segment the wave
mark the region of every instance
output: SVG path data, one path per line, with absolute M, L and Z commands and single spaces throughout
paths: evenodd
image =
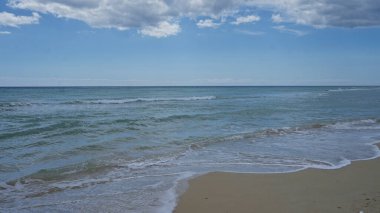
M 33 192 L 32 188 L 23 191 L 28 195 L 25 196 L 33 196 L 31 197 L 41 196 L 45 194 L 55 192 L 56 189 L 63 190 L 66 188 L 60 188 L 54 185 L 64 182 L 77 182 L 77 180 L 81 180 L 81 178 L 106 172 L 112 169 L 119 168 L 119 166 L 105 163 L 86 162 L 84 163 L 76 164 L 62 167 L 45 169 L 40 170 L 25 176 L 21 177 L 15 179 L 0 183 L 0 198 L 2 193 L 3 194 L 8 192 L 3 190 L 13 191 L 11 190 L 17 190 L 17 188 L 28 188 L 28 186 L 44 184 L 51 183 L 51 185 L 46 185 L 47 188 L 39 188 L 37 193 Z M 103 179 L 95 181 L 91 181 L 88 183 L 81 185 L 75 184 L 77 185 L 73 188 L 86 187 L 90 185 L 101 183 L 105 183 Z
M 371 90 L 380 89 L 379 87 L 369 87 L 367 88 L 344 88 L 330 89 L 326 91 L 331 92 L 339 92 L 354 91 L 362 91 Z
M 76 100 L 68 101 L 60 103 L 59 104 L 75 105 L 88 104 L 123 104 L 139 102 L 153 102 L 176 101 L 194 101 L 211 100 L 216 99 L 216 96 L 191 96 L 189 97 L 174 97 L 152 98 L 138 98 L 116 99 L 107 99 L 85 100 Z M 23 107 L 35 105 L 47 105 L 51 104 L 55 105 L 57 103 L 24 102 L 0 102 L 0 111 L 9 111 L 14 109 L 15 108 L 19 107 Z
M 173 115 L 165 117 L 157 118 L 151 118 L 152 121 L 161 123 L 162 122 L 171 122 L 179 120 L 215 120 L 217 119 L 215 115 L 217 114 L 181 114 L 179 115 Z
M 326 126 L 333 129 L 346 130 L 355 130 L 374 129 L 380 129 L 380 119 L 363 119 L 361 120 L 357 120 L 341 122 L 337 122 L 329 125 Z
M 173 101 L 189 101 L 208 100 L 212 100 L 217 98 L 214 96 L 193 96 L 191 97 L 180 97 L 174 98 L 176 97 L 170 98 L 140 98 L 120 99 L 108 99 L 92 100 L 80 101 L 82 100 L 70 101 L 64 103 L 66 104 L 124 104 L 138 102 L 152 102 Z
M 242 133 L 217 137 L 205 138 L 199 138 L 191 141 L 189 148 L 192 150 L 196 150 L 214 144 L 226 142 L 230 142 L 242 140 L 249 140 L 262 138 L 271 137 L 283 136 L 291 134 L 307 133 L 311 131 L 326 130 L 375 130 L 380 129 L 380 119 L 360 119 L 362 120 L 344 121 L 335 122 L 327 123 L 318 123 L 312 124 L 296 127 L 291 127 L 271 128 L 263 129 L 253 132 Z
M 69 120 L 65 121 L 61 121 L 57 123 L 42 127 L 33 128 L 19 131 L 10 132 L 2 134 L 0 134 L 0 139 L 8 139 L 16 137 L 23 137 L 31 135 L 45 134 L 49 132 L 52 132 L 57 130 L 62 129 L 74 128 L 80 126 L 81 122 L 82 121 L 74 120 Z
M 96 176 L 102 173 L 106 173 L 111 169 L 117 167 L 113 165 L 92 163 L 85 163 L 56 168 L 44 169 L 22 177 L 4 182 L 0 182 L 0 199 L 4 202 L 12 202 L 21 198 L 33 198 L 42 197 L 48 194 L 51 194 L 63 191 L 69 189 L 77 189 L 84 188 L 98 184 L 102 184 L 113 181 L 111 178 L 88 178 L 91 176 L 97 177 Z
M 137 179 L 152 176 L 160 176 L 176 175 L 174 174 L 145 174 L 140 172 L 150 167 L 165 166 L 169 166 L 176 156 L 166 157 L 168 156 L 161 156 L 161 157 L 141 159 L 129 160 L 124 161 L 119 159 L 108 161 L 99 161 L 87 162 L 60 167 L 44 169 L 34 172 L 28 175 L 4 182 L 0 182 L 0 198 L 4 201 L 10 201 L 13 199 L 17 199 L 17 194 L 22 195 L 22 197 L 30 198 L 41 197 L 45 195 L 54 193 L 70 189 L 76 189 L 85 188 L 96 185 L 101 184 L 132 179 Z M 110 171 L 122 171 L 122 168 L 126 172 L 124 175 L 118 172 L 114 173 Z M 7 194 L 12 194 L 15 196 L 7 196 Z M 136 175 L 131 175 L 133 173 Z
M 32 104 L 33 103 L 21 102 L 0 102 L 0 111 L 11 111 L 16 109 L 14 108 L 20 107 L 31 106 Z
M 241 133 L 232 135 L 220 136 L 221 137 L 200 138 L 191 140 L 191 142 L 189 146 L 189 149 L 194 150 L 201 149 L 210 145 L 215 144 L 226 142 L 232 142 L 242 140 L 250 140 L 254 139 L 274 136 L 278 136 L 295 133 L 302 131 L 302 128 L 294 127 L 296 128 L 285 127 L 283 128 L 277 128 L 279 129 L 271 128 L 265 129 L 254 132 L 245 133 Z
M 0 107 L 16 107 L 23 106 L 27 106 L 31 105 L 31 103 L 23 102 L 0 102 Z

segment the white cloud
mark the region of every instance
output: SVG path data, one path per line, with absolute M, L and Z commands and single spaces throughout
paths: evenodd
M 0 35 L 8 35 L 12 33 L 8 31 L 0 31 Z
M 15 14 L 6 12 L 0 12 L 0 26 L 17 27 L 21 26 L 19 25 L 35 24 L 39 23 L 39 21 L 40 17 L 38 13 L 34 12 L 33 11 L 32 16 L 16 16 Z
M 161 22 L 156 26 L 148 26 L 143 28 L 138 32 L 141 33 L 143 35 L 145 35 L 159 38 L 166 37 L 178 34 L 181 30 L 181 29 L 178 23 L 171 23 L 164 21 L 165 22 Z
M 211 19 L 207 19 L 203 20 L 200 20 L 197 22 L 197 26 L 200 28 L 217 28 L 222 24 L 220 23 L 216 23 Z
M 248 15 L 250 16 L 245 16 L 237 17 L 235 21 L 233 22 L 232 23 L 232 24 L 237 25 L 248 23 L 260 21 L 260 17 L 258 16 L 252 15 Z
M 143 34 L 150 35 L 165 35 L 163 37 L 177 34 L 180 28 L 179 23 L 182 18 L 188 18 L 192 20 L 221 20 L 221 22 L 232 19 L 249 7 L 258 10 L 264 10 L 273 12 L 272 20 L 276 23 L 285 22 L 310 26 L 318 28 L 327 27 L 349 27 L 380 26 L 380 0 L 8 0 L 8 6 L 18 9 L 22 9 L 42 13 L 55 15 L 55 17 L 73 19 L 82 21 L 95 28 L 113 28 L 121 30 L 126 30 L 131 28 L 139 30 Z M 239 24 L 257 21 L 257 16 L 245 16 L 236 18 L 234 23 Z M 21 22 L 22 23 L 38 23 L 39 17 L 37 13 Z M 213 26 L 210 21 L 203 22 L 197 22 L 202 26 Z M 12 26 L 20 26 L 20 22 L 15 22 Z M 166 33 L 161 32 L 163 28 L 170 30 Z M 12 25 L 12 22 L 7 21 L 7 26 Z M 0 22 L 4 25 L 4 19 L 0 19 Z M 173 20 L 179 22 L 173 25 Z M 12 16 L 6 15 L 9 17 L 19 17 L 17 16 Z
M 303 36 L 308 34 L 307 32 L 299 30 L 289 28 L 282 25 L 278 25 L 280 26 L 274 26 L 273 28 L 281 32 L 285 32 L 293 34 L 299 36 Z
M 275 23 L 279 23 L 284 22 L 284 20 L 280 14 L 272 14 L 272 21 Z
M 246 35 L 253 36 L 261 36 L 265 34 L 264 32 L 258 31 L 241 30 L 240 30 L 236 30 L 235 32 Z

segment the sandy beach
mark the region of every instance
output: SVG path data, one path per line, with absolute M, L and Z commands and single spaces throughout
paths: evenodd
M 380 158 L 372 160 L 354 162 L 350 165 L 340 169 L 332 170 L 307 169 L 299 172 L 279 174 L 245 174 L 223 173 L 211 173 L 194 179 L 189 182 L 189 188 L 180 198 L 177 206 L 174 212 L 179 213 L 207 212 L 210 213 L 238 213 L 253 212 L 264 213 L 268 212 L 297 213 L 328 213 L 332 212 L 353 213 L 380 213 Z

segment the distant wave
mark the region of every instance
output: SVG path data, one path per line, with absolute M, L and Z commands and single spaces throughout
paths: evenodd
M 31 103 L 17 102 L 0 102 L 0 107 L 14 107 L 23 106 L 27 106 L 31 105 Z
M 170 98 L 140 98 L 120 99 L 108 99 L 92 100 L 88 100 L 82 101 L 80 100 L 65 102 L 65 104 L 123 104 L 137 102 L 152 102 L 173 101 L 187 101 L 208 100 L 212 100 L 217 98 L 214 96 L 193 96 L 191 97 L 182 97 L 174 98 L 176 97 Z
M 19 102 L 0 102 L 0 111 L 9 111 L 13 110 L 18 107 L 21 107 L 33 105 L 31 103 Z
M 71 128 L 76 128 L 81 125 L 81 122 L 76 120 L 68 120 L 66 121 L 61 121 L 57 123 L 41 127 L 40 127 L 25 129 L 19 131 L 7 132 L 0 134 L 0 139 L 4 140 L 7 139 L 18 137 L 23 137 L 33 135 L 37 135 L 43 133 L 45 134 L 49 132 L 53 132 L 59 130 L 65 130 Z M 71 132 L 72 135 L 75 132 Z
M 380 89 L 379 87 L 367 87 L 363 88 L 341 88 L 326 90 L 329 92 L 339 92 L 354 91 L 362 91 L 371 90 Z

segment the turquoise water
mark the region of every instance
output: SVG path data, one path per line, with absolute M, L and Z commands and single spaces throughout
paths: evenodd
M 380 141 L 380 87 L 78 87 L 74 88 L 0 88 L 0 212 L 82 212 L 170 212 L 173 208 L 182 180 L 200 174 L 212 171 L 252 172 L 261 173 L 289 172 L 309 168 L 335 169 L 347 165 L 352 161 L 377 157 L 380 151 L 373 144 Z

